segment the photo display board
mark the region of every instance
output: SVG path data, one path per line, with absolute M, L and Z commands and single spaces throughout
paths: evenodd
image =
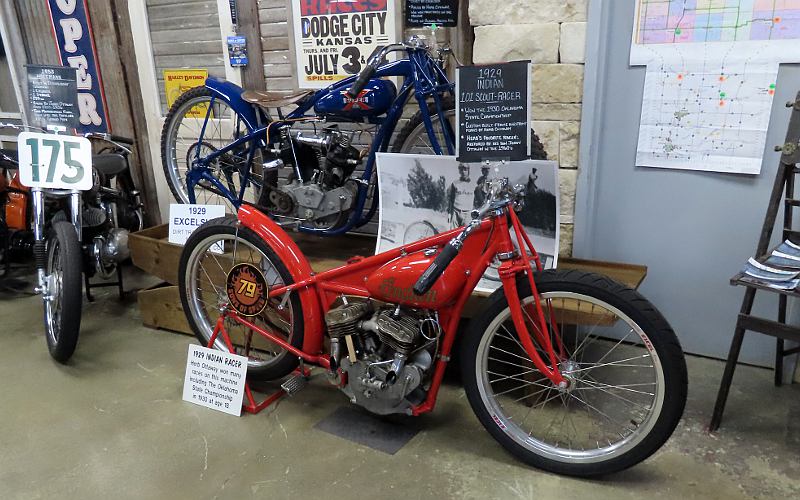
M 298 88 L 319 89 L 360 72 L 375 49 L 397 41 L 396 8 L 394 0 L 352 0 L 345 2 L 330 0 L 303 1 L 292 0 L 292 19 Z
M 407 27 L 420 27 L 429 26 L 434 24 L 438 27 L 456 27 L 458 23 L 459 0 L 407 0 L 405 4 L 405 23 Z
M 78 124 L 77 79 L 76 69 L 70 67 L 54 66 L 28 65 L 27 70 L 28 94 L 28 104 L 33 123 L 42 127 L 52 125 L 70 128 L 75 128 Z
M 457 68 L 456 85 L 457 104 L 457 158 L 463 162 L 480 162 L 486 160 L 500 160 L 515 161 L 528 159 L 530 155 L 530 61 L 517 61 L 506 63 L 476 66 L 465 66 Z
M 532 242 L 545 268 L 555 268 L 558 260 L 560 230 L 558 165 L 556 161 L 530 160 L 501 164 L 461 163 L 454 156 L 419 154 L 376 153 L 380 210 L 376 254 L 465 225 L 471 220 L 471 211 L 484 205 L 487 195 L 484 188 L 486 181 L 505 177 L 511 185 L 524 185 L 524 204 L 518 216 L 526 233 Z M 497 269 L 489 267 L 475 289 L 490 293 L 501 285 Z

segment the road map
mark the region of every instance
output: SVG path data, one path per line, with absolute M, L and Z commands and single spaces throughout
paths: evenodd
M 630 58 L 631 65 L 647 65 L 636 164 L 640 166 L 755 174 L 760 172 L 773 98 L 777 87 L 778 64 L 800 61 L 800 0 L 638 0 Z
M 721 42 L 790 39 L 800 38 L 800 0 L 640 0 L 640 6 L 637 30 L 637 43 L 646 44 Z

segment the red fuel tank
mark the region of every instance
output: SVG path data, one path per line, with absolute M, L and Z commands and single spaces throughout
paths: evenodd
M 400 257 L 385 264 L 372 273 L 367 279 L 366 286 L 372 297 L 378 300 L 419 308 L 435 309 L 448 304 L 454 300 L 462 289 L 466 278 L 465 269 L 459 255 L 455 258 L 429 291 L 425 294 L 420 296 L 413 293 L 413 286 L 422 274 L 430 265 L 438 253 L 428 256 L 421 251 Z

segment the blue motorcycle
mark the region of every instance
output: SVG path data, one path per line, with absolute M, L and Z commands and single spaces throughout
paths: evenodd
M 454 84 L 446 77 L 445 62 L 452 52 L 449 48 L 431 49 L 423 37 L 415 36 L 402 43 L 388 45 L 377 50 L 363 65 L 356 59 L 351 60 L 348 69 L 353 75 L 318 91 L 307 91 L 292 95 L 277 92 L 247 91 L 230 82 L 209 78 L 204 86 L 187 91 L 174 102 L 166 118 L 161 138 L 163 169 L 173 195 L 181 203 L 229 203 L 235 210 L 243 203 L 256 204 L 280 223 L 294 225 L 301 231 L 325 235 L 341 234 L 369 222 L 377 210 L 378 200 L 374 170 L 376 152 L 392 152 L 427 154 L 455 154 L 454 111 Z M 412 96 L 419 108 L 395 136 L 395 131 Z M 534 133 L 531 149 L 535 158 L 545 158 L 544 150 Z M 390 61 L 385 58 L 392 52 L 405 52 L 406 58 Z M 400 90 L 387 77 L 401 77 Z M 283 108 L 296 106 L 284 115 Z

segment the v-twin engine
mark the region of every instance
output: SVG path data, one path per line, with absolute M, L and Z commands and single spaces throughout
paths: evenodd
M 371 301 L 349 303 L 330 310 L 326 315 L 326 322 L 331 341 L 331 367 L 340 367 L 347 375 L 347 385 L 341 389 L 350 397 L 353 402 L 376 414 L 410 413 L 411 407 L 423 401 L 427 393 L 426 388 L 439 337 L 439 325 L 436 319 L 424 312 L 390 306 L 384 306 L 374 310 Z

